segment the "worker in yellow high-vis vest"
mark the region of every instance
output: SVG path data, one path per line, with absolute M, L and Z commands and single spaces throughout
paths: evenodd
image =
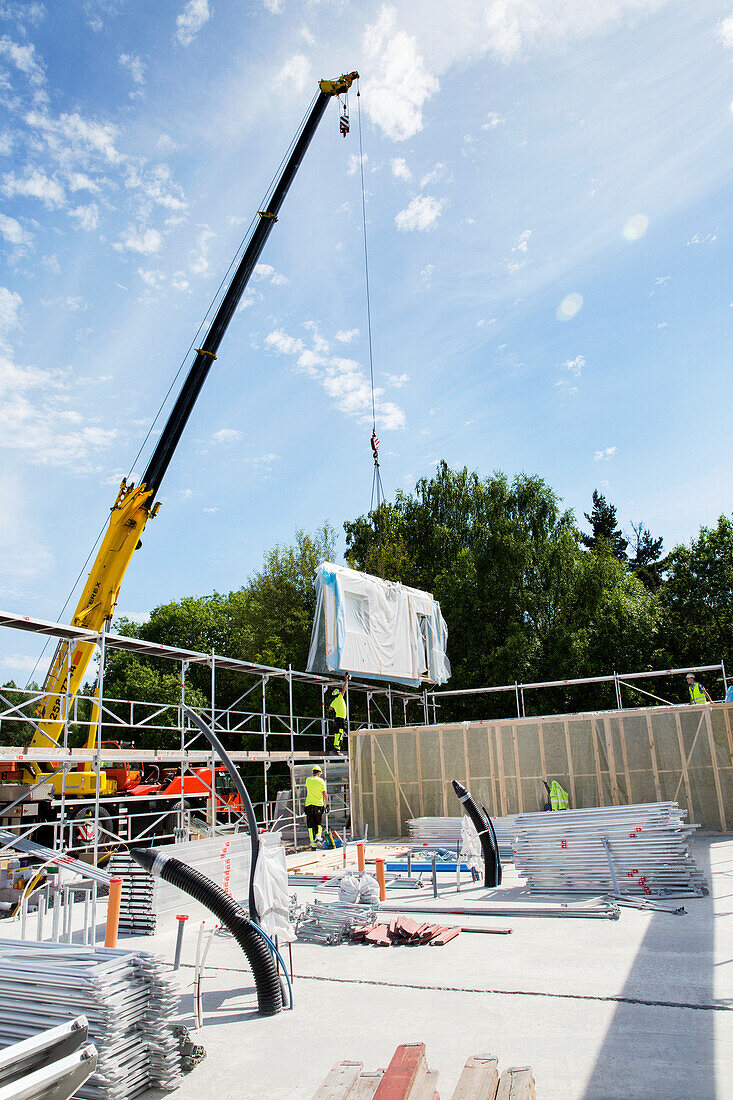
M 338 754 L 345 754 L 347 730 L 347 704 L 345 696 L 350 675 L 346 674 L 342 689 L 334 688 L 332 692 L 332 698 L 328 709 L 332 712 L 331 721 L 333 733 L 333 743 L 334 751 Z
M 714 702 L 708 692 L 703 685 L 697 682 L 693 673 L 688 673 L 686 677 L 688 687 L 690 704 L 704 704 L 708 702 Z
M 312 767 L 312 775 L 306 778 L 305 784 L 306 788 L 305 813 L 309 836 L 311 850 L 315 850 L 317 843 L 322 839 L 322 825 L 325 808 L 328 808 L 328 797 L 326 784 L 322 777 L 322 768 L 317 764 Z

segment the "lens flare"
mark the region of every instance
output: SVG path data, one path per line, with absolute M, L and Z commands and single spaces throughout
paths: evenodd
M 578 293 L 573 292 L 565 297 L 559 306 L 556 312 L 557 320 L 566 321 L 575 317 L 580 310 L 583 304 L 583 297 Z
M 642 214 L 637 214 L 628 219 L 623 228 L 622 233 L 624 238 L 628 241 L 635 241 L 640 239 L 645 233 L 649 225 L 649 221 L 648 217 Z

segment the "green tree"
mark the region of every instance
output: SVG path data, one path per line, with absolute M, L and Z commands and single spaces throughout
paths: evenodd
M 677 545 L 667 558 L 667 575 L 660 592 L 664 615 L 662 626 L 662 641 L 671 661 L 680 667 L 723 660 L 733 668 L 733 525 L 727 516 L 721 515 L 715 528 L 702 527 L 698 536 L 687 545 Z
M 392 578 L 432 591 L 441 604 L 449 629 L 449 654 L 453 671 L 451 686 L 456 688 L 509 682 L 567 678 L 605 672 L 624 665 L 641 668 L 650 661 L 659 609 L 657 601 L 613 553 L 611 540 L 600 537 L 590 552 L 584 552 L 572 512 L 562 510 L 554 491 L 538 476 L 519 475 L 510 483 L 503 473 L 484 479 L 466 470 L 452 471 L 443 462 L 433 479 L 419 481 L 413 494 L 400 493 L 383 515 L 381 549 L 373 514 L 346 524 L 348 563 L 371 572 L 381 553 L 400 569 Z M 506 699 L 485 695 L 476 708 L 484 714 L 506 710 Z M 536 700 L 540 708 L 549 701 L 544 695 Z
M 607 501 L 605 497 L 594 489 L 592 498 L 593 504 L 591 514 L 584 513 L 585 518 L 591 527 L 591 535 L 581 535 L 581 540 L 586 549 L 595 549 L 601 541 L 608 543 L 614 556 L 623 561 L 626 560 L 626 551 L 628 544 L 617 524 L 616 508 Z
M 666 566 L 666 559 L 662 559 L 662 553 L 663 541 L 662 537 L 654 538 L 649 530 L 643 526 L 642 521 L 637 524 L 631 523 L 632 535 L 629 545 L 631 552 L 629 556 L 629 566 L 633 573 L 641 580 L 644 585 L 654 591 L 658 590 L 661 583 L 662 574 Z

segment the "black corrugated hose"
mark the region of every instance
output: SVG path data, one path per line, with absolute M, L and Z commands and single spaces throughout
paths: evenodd
M 501 881 L 501 864 L 494 831 L 489 818 L 478 806 L 465 786 L 456 780 L 452 780 L 452 784 L 455 792 L 471 820 L 476 828 L 481 844 L 484 860 L 484 887 L 497 887 Z
M 187 893 L 208 909 L 225 925 L 244 952 L 251 967 L 255 982 L 259 1012 L 264 1015 L 276 1014 L 283 1009 L 282 988 L 274 960 L 266 944 L 240 905 L 205 875 L 159 849 L 131 849 L 130 854 L 141 867 Z

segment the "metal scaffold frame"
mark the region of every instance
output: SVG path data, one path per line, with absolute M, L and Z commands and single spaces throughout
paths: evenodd
M 61 640 L 89 643 L 97 647 L 99 660 L 90 718 L 80 714 L 80 696 L 67 692 L 57 694 L 63 726 L 63 740 L 44 749 L 0 745 L 0 763 L 48 763 L 68 772 L 79 764 L 90 764 L 98 778 L 94 798 L 72 798 L 63 791 L 55 803 L 59 810 L 57 826 L 58 847 L 63 847 L 69 806 L 93 808 L 94 860 L 98 857 L 100 832 L 125 840 L 100 826 L 100 776 L 104 763 L 179 764 L 181 779 L 195 766 L 217 767 L 217 754 L 212 747 L 195 747 L 201 736 L 186 717 L 186 672 L 194 665 L 210 668 L 210 703 L 200 714 L 225 743 L 234 736 L 260 735 L 261 749 L 230 751 L 234 763 L 262 763 L 264 794 L 258 821 L 267 829 L 275 822 L 268 795 L 268 772 L 273 762 L 289 765 L 293 845 L 297 845 L 298 798 L 294 765 L 323 760 L 327 778 L 329 763 L 344 763 L 342 758 L 328 757 L 327 690 L 342 683 L 339 679 L 236 659 L 122 636 L 105 630 L 100 632 L 0 611 L 0 626 Z M 143 657 L 166 660 L 180 667 L 179 701 L 159 704 L 105 696 L 105 653 L 110 648 Z M 402 703 L 403 720 L 407 723 L 407 703 L 421 696 L 385 685 L 349 681 L 346 694 L 364 698 L 366 721 L 357 725 L 368 728 L 392 724 L 395 703 Z M 0 689 L 0 722 L 28 724 L 43 732 L 34 719 L 35 708 L 47 694 L 42 690 L 11 689 L 24 698 L 14 703 Z M 132 732 L 179 732 L 179 749 L 115 749 L 102 745 L 102 734 L 113 741 L 116 726 L 123 740 Z M 217 675 L 222 672 L 241 674 L 254 680 L 229 706 L 217 706 Z M 295 714 L 293 684 L 309 686 L 316 692 L 315 714 Z M 286 684 L 288 707 L 284 714 L 268 709 L 267 687 L 276 680 Z M 95 746 L 83 749 L 69 747 L 69 726 L 96 728 Z M 208 793 L 204 796 L 210 808 L 212 833 L 218 829 L 216 791 L 202 779 Z M 296 748 L 299 738 L 319 736 L 321 751 Z M 170 810 L 162 812 L 145 830 L 148 834 Z M 171 795 L 146 795 L 146 801 L 170 800 Z M 186 797 L 182 780 L 179 802 L 182 813 Z M 38 826 L 35 821 L 19 835 L 29 835 Z M 356 727 L 349 707 L 348 732 Z M 343 811 L 350 816 L 350 808 L 345 801 Z M 281 814 L 277 823 L 285 824 Z

